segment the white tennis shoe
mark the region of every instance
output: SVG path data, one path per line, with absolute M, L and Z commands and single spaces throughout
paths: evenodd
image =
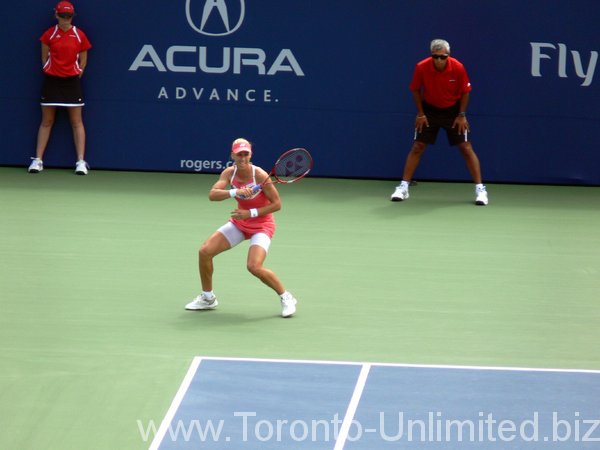
M 488 196 L 485 185 L 482 187 L 476 187 L 476 202 L 475 200 L 476 205 L 488 205 Z
M 296 311 L 296 307 L 297 301 L 292 295 L 288 293 L 285 298 L 282 298 L 281 301 L 282 309 L 281 316 L 285 318 L 292 316 Z
M 29 174 L 30 173 L 38 173 L 42 171 L 43 171 L 43 162 L 41 159 L 37 158 L 32 158 L 32 161 L 28 169 Z
M 409 195 L 408 188 L 403 186 L 402 184 L 399 184 L 395 189 L 394 193 L 391 195 L 390 200 L 393 201 L 401 201 L 405 200 L 409 198 Z
M 86 175 L 88 174 L 89 166 L 86 161 L 82 160 L 78 160 L 76 164 L 75 170 L 75 174 L 80 175 Z
M 192 302 L 188 303 L 185 307 L 186 310 L 207 310 L 214 309 L 218 306 L 218 302 L 215 296 L 211 299 L 207 299 L 203 293 L 195 298 Z

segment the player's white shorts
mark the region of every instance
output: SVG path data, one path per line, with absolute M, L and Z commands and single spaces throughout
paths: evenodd
M 232 222 L 228 222 L 217 230 L 226 238 L 232 248 L 244 241 L 245 237 L 241 230 L 239 230 Z M 266 234 L 261 232 L 256 234 L 252 235 L 250 239 L 250 246 L 257 245 L 263 248 L 267 253 L 271 243 L 271 238 Z

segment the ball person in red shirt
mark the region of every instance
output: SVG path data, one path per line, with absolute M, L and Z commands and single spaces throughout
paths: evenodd
M 89 168 L 84 158 L 85 154 L 85 130 L 82 118 L 82 108 L 84 104 L 80 80 L 87 64 L 87 52 L 91 47 L 89 40 L 82 30 L 72 25 L 73 17 L 75 13 L 74 7 L 69 1 L 60 1 L 55 8 L 55 17 L 58 23 L 44 32 L 40 39 L 41 43 L 41 54 L 44 76 L 41 101 L 42 118 L 37 137 L 36 155 L 27 170 L 31 173 L 37 173 L 43 170 L 43 158 L 55 119 L 57 106 L 67 108 L 72 129 L 77 157 L 75 173 L 79 175 L 86 175 Z
M 279 295 L 282 309 L 281 317 L 290 317 L 295 313 L 297 300 L 284 287 L 274 272 L 263 266 L 275 231 L 275 222 L 272 214 L 281 209 L 281 201 L 274 183 L 267 183 L 257 193 L 253 193 L 253 187 L 266 181 L 269 175 L 261 168 L 251 163 L 252 147 L 248 140 L 239 137 L 232 144 L 231 157 L 234 164 L 224 170 L 209 192 L 209 200 L 220 201 L 231 199 L 236 200 L 236 207 L 231 213 L 231 218 L 205 241 L 199 252 L 199 270 L 203 293 L 185 306 L 189 310 L 205 310 L 217 308 L 218 302 L 213 291 L 213 260 L 217 255 L 234 247 L 245 240 L 250 239 L 246 269 Z
M 488 197 L 486 188 L 482 183 L 480 164 L 469 139 L 469 125 L 466 114 L 471 84 L 464 66 L 457 59 L 450 57 L 450 45 L 446 40 L 436 39 L 430 43 L 431 56 L 417 63 L 410 86 L 417 111 L 413 145 L 406 159 L 402 180 L 391 196 L 391 201 L 402 201 L 409 198 L 409 186 L 415 171 L 428 144 L 434 144 L 441 127 L 445 130 L 450 145 L 457 146 L 465 160 L 468 169 L 475 183 L 476 205 L 488 205 Z

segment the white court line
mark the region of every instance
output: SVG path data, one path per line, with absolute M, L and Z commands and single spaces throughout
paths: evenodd
M 201 357 L 194 357 L 189 369 L 180 386 L 178 391 L 169 408 L 148 450 L 157 450 L 163 439 L 184 397 L 199 366 L 202 359 Z
M 259 362 L 276 363 L 311 364 L 351 365 L 356 365 L 361 366 L 367 364 L 371 366 L 411 368 L 453 369 L 466 370 L 497 371 L 539 372 L 577 373 L 600 374 L 600 369 L 585 369 L 563 368 L 537 368 L 502 366 L 479 366 L 457 365 L 427 364 L 391 363 L 369 362 L 345 361 L 321 360 L 278 359 L 261 358 L 215 357 L 201 356 L 202 359 L 210 360 Z
M 364 388 L 371 366 L 370 364 L 364 364 L 361 369 L 356 385 L 347 410 L 341 426 L 339 434 L 334 447 L 334 450 L 343 450 L 345 444 L 347 439 L 350 427 L 352 423 L 360 400 L 363 392 Z

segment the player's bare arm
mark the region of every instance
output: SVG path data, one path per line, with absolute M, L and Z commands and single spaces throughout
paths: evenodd
M 46 63 L 48 59 L 49 55 L 49 46 L 43 43 L 41 45 L 41 55 L 42 65 L 43 67 Z
M 420 91 L 413 91 L 413 98 L 415 105 L 417 109 L 417 113 L 415 121 L 415 129 L 421 134 L 423 126 L 429 127 L 428 120 L 423 110 L 422 99 Z
M 231 198 L 230 194 L 230 190 L 228 188 L 234 168 L 233 166 L 232 166 L 225 169 L 221 174 L 218 180 L 214 184 L 209 192 L 209 200 L 214 201 L 222 201 Z
M 277 189 L 274 184 L 268 183 L 263 187 L 263 191 L 266 196 L 270 201 L 269 205 L 264 206 L 258 210 L 259 215 L 262 215 L 279 211 L 281 208 L 281 200 Z
M 461 97 L 459 107 L 459 114 L 454 121 L 453 128 L 457 128 L 458 134 L 463 134 L 470 129 L 468 121 L 466 117 L 466 111 L 469 100 L 469 93 L 467 92 Z

